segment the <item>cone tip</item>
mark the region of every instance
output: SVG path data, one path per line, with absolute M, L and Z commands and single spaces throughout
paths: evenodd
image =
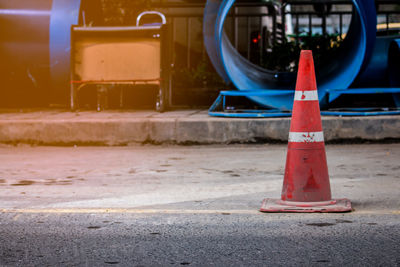
M 312 53 L 312 50 L 301 50 L 301 53 Z
M 317 89 L 314 64 L 312 52 L 311 50 L 301 50 L 300 59 L 299 63 L 297 79 L 296 88 L 297 91 L 310 91 L 317 90 Z
M 312 54 L 312 50 L 301 50 L 301 57 L 304 57 L 309 58 L 313 56 Z

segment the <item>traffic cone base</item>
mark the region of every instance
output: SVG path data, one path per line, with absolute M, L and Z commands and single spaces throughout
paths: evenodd
M 351 203 L 349 199 L 337 199 L 328 201 L 318 202 L 299 202 L 283 201 L 279 199 L 267 199 L 269 198 L 263 200 L 262 205 L 260 211 L 262 212 L 277 213 L 281 212 L 304 213 L 327 213 L 344 212 L 348 212 L 352 211 Z
M 288 148 L 283 186 L 281 195 L 281 199 L 264 199 L 260 211 L 265 212 L 346 212 L 352 211 L 351 202 L 347 199 L 332 199 L 329 178 L 322 125 L 319 103 L 312 52 L 303 50 L 300 56 L 300 60 L 293 106 L 292 116 L 288 142 Z

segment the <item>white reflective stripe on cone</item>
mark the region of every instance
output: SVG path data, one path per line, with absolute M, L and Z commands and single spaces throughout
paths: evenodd
M 320 132 L 290 132 L 289 135 L 289 142 L 302 143 L 320 142 L 324 142 L 324 136 L 322 131 Z
M 295 91 L 295 95 L 294 100 L 297 101 L 313 101 L 318 100 L 318 91 L 316 90 L 312 90 L 314 91 Z

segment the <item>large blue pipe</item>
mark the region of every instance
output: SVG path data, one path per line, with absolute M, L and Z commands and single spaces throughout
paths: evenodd
M 2 84 L 0 91 L 0 106 L 41 106 L 56 102 L 61 102 L 68 99 L 70 64 L 70 25 L 78 23 L 81 0 L 0 0 L 0 26 L 1 30 L 0 41 L 0 80 Z
M 388 62 L 389 68 L 389 76 L 390 86 L 395 87 L 400 87 L 400 63 L 399 65 L 400 59 L 400 39 L 398 38 L 391 42 L 389 49 L 389 58 Z M 400 108 L 400 94 L 393 94 L 393 98 L 396 106 Z
M 240 54 L 232 45 L 224 31 L 224 24 L 230 10 L 235 2 L 235 0 L 208 0 L 205 11 L 204 18 L 205 23 L 203 29 L 206 48 L 212 62 L 217 71 L 224 80 L 232 83 L 240 90 L 260 90 L 293 89 L 295 75 L 288 73 L 282 73 L 266 70 L 250 62 Z M 376 13 L 374 0 L 353 0 L 354 8 L 354 12 L 348 33 L 335 60 L 326 63 L 325 66 L 317 71 L 317 78 L 320 101 L 326 96 L 328 89 L 347 89 L 355 81 L 357 77 L 367 66 L 373 50 L 376 36 Z M 264 106 L 278 108 L 282 110 L 291 110 L 293 102 L 293 95 L 284 94 L 280 96 L 272 96 L 248 97 L 252 100 Z M 336 99 L 339 95 L 331 95 L 330 99 Z
M 50 40 L 49 44 L 51 80 L 53 89 L 56 95 L 62 96 L 65 100 L 69 94 L 70 80 L 70 65 L 71 49 L 70 51 L 71 43 L 71 25 L 75 25 L 78 24 L 81 2 L 81 0 L 53 0 L 50 24 Z

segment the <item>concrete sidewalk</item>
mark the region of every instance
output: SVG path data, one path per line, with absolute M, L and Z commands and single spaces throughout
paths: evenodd
M 209 144 L 287 142 L 290 123 L 290 118 L 246 119 L 209 117 L 206 110 L 183 110 L 160 113 L 152 111 L 109 111 L 97 112 L 93 111 L 73 112 L 58 110 L 46 110 L 42 111 L 0 111 L 0 143 L 11 144 L 64 145 L 126 145 L 140 143 L 149 143 L 160 144 L 164 143 L 179 144 Z M 325 137 L 327 142 L 364 140 L 381 141 L 388 139 L 400 139 L 400 116 L 382 116 L 378 117 L 322 117 Z

